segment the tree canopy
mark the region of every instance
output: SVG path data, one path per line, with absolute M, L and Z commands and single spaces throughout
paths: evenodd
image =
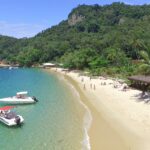
M 137 63 L 133 63 L 136 59 L 138 63 L 142 58 L 141 53 L 146 52 L 144 53 L 149 53 L 150 45 L 150 5 L 146 5 L 138 6 L 127 5 L 123 3 L 116 2 L 109 5 L 99 6 L 101 5 L 79 5 L 78 7 L 73 9 L 69 15 L 67 20 L 64 20 L 57 25 L 43 31 L 32 38 L 18 39 L 4 36 L 0 36 L 0 60 L 6 60 L 12 63 L 18 63 L 22 65 L 30 66 L 33 64 L 45 62 L 50 61 L 55 61 L 63 63 L 66 67 L 78 69 L 87 69 L 95 71 L 99 73 L 105 69 L 103 68 L 109 68 L 109 72 L 122 72 L 122 67 L 128 72 L 133 72 L 134 68 L 136 68 Z

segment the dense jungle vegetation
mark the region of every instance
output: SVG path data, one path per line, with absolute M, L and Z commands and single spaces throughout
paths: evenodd
M 0 36 L 0 60 L 5 61 L 11 63 L 18 63 L 23 66 L 30 66 L 34 64 L 39 64 L 45 62 L 52 62 L 63 63 L 65 67 L 72 69 L 76 69 L 87 70 L 95 74 L 105 74 L 112 75 L 117 74 L 130 75 L 135 73 L 146 74 L 150 74 L 150 5 L 135 6 L 129 5 L 122 3 L 117 2 L 110 5 L 106 5 L 102 6 L 98 5 L 80 5 L 76 8 L 74 8 L 68 16 L 68 19 L 61 22 L 59 24 L 41 32 L 34 37 L 30 38 L 26 38 L 18 39 L 10 37 L 4 36 Z

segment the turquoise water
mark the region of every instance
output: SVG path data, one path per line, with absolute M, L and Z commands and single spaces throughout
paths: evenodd
M 38 103 L 30 105 L 19 105 L 14 109 L 18 114 L 22 115 L 25 120 L 24 124 L 20 127 L 8 127 L 0 123 L 0 150 L 78 150 L 82 149 L 82 142 L 84 137 L 83 132 L 83 112 L 82 107 L 76 100 L 76 98 L 68 86 L 60 79 L 56 75 L 50 74 L 41 70 L 37 69 L 16 69 L 12 70 L 4 69 L 0 69 L 0 98 L 11 96 L 15 95 L 16 92 L 21 91 L 27 90 L 30 94 L 35 96 L 39 99 Z

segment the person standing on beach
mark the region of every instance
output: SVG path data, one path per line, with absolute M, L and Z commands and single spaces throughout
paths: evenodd
M 85 91 L 86 88 L 84 83 L 84 87 L 83 87 Z
M 94 91 L 96 88 L 95 83 L 94 85 Z
M 82 77 L 81 82 L 84 82 L 84 78 L 83 79 Z

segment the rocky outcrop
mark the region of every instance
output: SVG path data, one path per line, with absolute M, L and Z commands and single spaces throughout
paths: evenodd
M 77 23 L 82 21 L 85 17 L 80 15 L 74 14 L 68 19 L 68 24 L 71 26 L 75 25 Z
M 119 25 L 121 25 L 125 23 L 125 18 L 120 18 L 119 23 Z

